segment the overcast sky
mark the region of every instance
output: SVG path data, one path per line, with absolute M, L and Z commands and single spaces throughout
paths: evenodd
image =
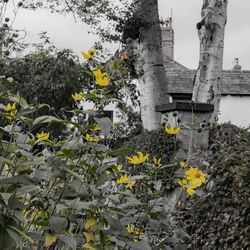
M 77 55 L 81 56 L 80 52 L 92 47 L 97 38 L 87 32 L 89 27 L 80 22 L 75 23 L 72 16 L 65 17 L 44 11 L 34 12 L 21 10 L 15 22 L 15 27 L 20 28 L 25 28 L 28 32 L 28 39 L 36 39 L 35 35 L 43 31 L 48 31 L 48 35 L 58 48 L 71 48 Z M 173 26 L 175 33 L 175 60 L 187 67 L 191 69 L 196 69 L 198 65 L 199 43 L 196 27 L 196 23 L 200 21 L 200 16 L 202 0 L 159 0 L 159 11 L 160 17 L 166 18 L 170 16 L 172 7 L 173 13 Z M 228 20 L 226 28 L 225 39 L 224 62 L 224 69 L 231 69 L 233 59 L 238 57 L 243 70 L 250 70 L 250 0 L 229 0 L 228 11 Z

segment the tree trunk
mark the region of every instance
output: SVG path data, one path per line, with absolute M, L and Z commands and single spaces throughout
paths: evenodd
M 210 118 L 210 123 L 215 123 L 217 120 L 220 102 L 221 94 L 221 85 L 222 75 L 223 59 L 224 37 L 225 26 L 227 21 L 227 8 L 228 0 L 203 0 L 203 4 L 201 13 L 202 19 L 197 25 L 198 33 L 200 41 L 200 53 L 199 66 L 197 72 L 195 76 L 194 83 L 193 95 L 192 100 L 195 102 L 209 103 L 214 104 L 214 111 Z
M 137 19 L 140 24 L 139 30 L 139 38 L 134 43 L 134 52 L 137 56 L 135 64 L 135 68 L 138 76 L 140 93 L 141 111 L 141 116 L 144 129 L 153 130 L 157 129 L 161 127 L 161 115 L 159 112 L 155 112 L 155 106 L 162 103 L 162 101 L 169 102 L 169 96 L 163 95 L 163 88 L 166 83 L 166 75 L 163 60 L 161 41 L 161 31 L 158 12 L 158 0 L 138 0 L 136 4 L 135 14 Z

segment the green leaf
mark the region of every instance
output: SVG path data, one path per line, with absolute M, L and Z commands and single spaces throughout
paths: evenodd
M 8 205 L 8 202 L 9 198 L 14 194 L 12 193 L 0 193 L 0 194 L 2 197 L 6 205 Z
M 147 241 L 143 240 L 142 241 L 134 242 L 136 243 L 132 242 L 128 242 L 128 244 L 132 249 L 137 250 L 151 250 L 151 248 Z
M 88 75 L 93 76 L 93 73 L 87 70 L 85 71 Z
M 34 126 L 40 123 L 48 123 L 52 121 L 61 121 L 59 120 L 55 117 L 54 116 L 46 115 L 48 116 L 43 116 L 39 117 L 36 119 L 35 120 L 33 123 L 33 127 Z
M 17 189 L 16 191 L 16 195 L 21 195 L 34 191 L 39 189 L 39 186 L 31 185 L 26 185 L 28 186 L 24 186 L 22 187 Z
M 101 131 L 106 138 L 109 134 L 112 126 L 112 121 L 107 117 L 103 117 L 101 118 L 95 118 L 95 119 L 101 130 Z
M 77 242 L 73 236 L 69 235 L 56 235 L 62 242 L 66 244 L 74 250 L 76 250 L 77 244 Z
M 80 150 L 84 145 L 82 137 L 77 137 L 79 138 L 74 138 L 71 140 L 65 143 L 62 147 L 62 149 L 66 149 L 64 148 L 75 151 L 76 150 Z
M 49 225 L 50 229 L 56 233 L 59 233 L 67 227 L 68 223 L 66 218 L 57 216 L 51 216 L 49 220 Z
M 23 247 L 23 245 L 22 240 L 19 234 L 14 230 L 10 228 L 6 228 L 6 230 L 11 237 L 16 242 L 17 248 L 18 246 L 21 250 Z
M 7 232 L 4 227 L 0 226 L 0 249 L 9 249 L 12 245 L 13 247 L 14 241 L 12 238 Z
M 4 179 L 0 179 L 0 184 L 11 184 L 15 183 L 16 184 L 18 183 L 27 184 L 25 185 L 29 184 L 33 184 L 34 182 L 30 177 L 23 175 L 25 176 L 16 177 L 12 177 Z
M 124 226 L 123 226 L 119 220 L 106 214 L 103 214 L 103 216 L 110 226 L 113 233 L 114 234 L 124 234 L 122 235 L 126 234 L 126 230 Z
M 28 105 L 25 99 L 17 95 L 9 94 L 8 93 L 9 100 L 17 103 L 24 107 L 27 107 Z
M 106 195 L 105 197 L 110 199 L 114 201 L 119 203 L 120 202 L 119 195 L 120 194 L 115 194 L 117 195 Z
M 124 149 L 120 149 L 112 151 L 107 153 L 107 156 L 117 156 L 122 153 L 129 153 L 131 150 L 128 148 L 122 148 Z
M 113 68 L 114 70 L 118 70 L 119 68 L 119 64 L 117 60 L 115 59 L 114 63 L 113 64 Z
M 26 223 L 25 222 L 24 216 L 22 211 L 18 210 L 14 210 L 13 213 L 18 220 L 22 223 Z
M 57 239 L 57 237 L 52 235 L 48 233 L 47 232 L 45 239 L 45 246 L 48 247 L 52 245 Z

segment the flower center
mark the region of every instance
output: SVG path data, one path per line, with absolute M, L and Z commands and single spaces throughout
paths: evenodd
M 200 178 L 201 176 L 201 175 L 198 171 L 195 175 L 195 177 Z

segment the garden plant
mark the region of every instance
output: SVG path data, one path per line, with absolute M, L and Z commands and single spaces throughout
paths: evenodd
M 105 71 L 105 67 L 97 61 L 95 48 L 81 53 L 89 64 L 89 69 L 86 73 L 90 76 L 92 88 L 87 91 L 79 90 L 68 93 L 74 106 L 73 110 L 68 110 L 77 118 L 72 120 L 61 119 L 57 116 L 48 115 L 34 116 L 41 109 L 49 104 L 29 104 L 26 99 L 16 94 L 10 93 L 8 86 L 16 83 L 10 76 L 1 78 L 1 115 L 7 123 L 1 127 L 0 186 L 0 249 L 135 249 L 167 249 L 185 241 L 188 236 L 182 228 L 177 225 L 170 215 L 177 200 L 169 207 L 164 196 L 166 185 L 172 183 L 182 195 L 191 196 L 205 181 L 206 175 L 200 170 L 191 166 L 189 161 L 177 162 L 175 158 L 176 143 L 175 134 L 179 132 L 179 128 L 162 128 L 161 133 L 165 134 L 169 144 L 170 157 L 166 159 L 167 152 L 154 153 L 145 147 L 143 151 L 135 143 L 132 152 L 130 148 L 110 148 L 104 143 L 110 135 L 110 131 L 115 127 L 110 119 L 102 115 L 103 106 L 111 102 L 122 102 L 112 95 L 113 89 L 119 85 L 119 81 L 113 80 L 123 62 L 118 59 L 114 59 L 111 71 Z M 62 140 L 58 137 L 53 137 L 50 132 L 50 124 L 64 124 L 68 127 L 67 138 Z M 90 101 L 94 103 L 94 110 L 83 110 L 80 103 L 85 101 Z M 91 114 L 94 118 L 94 122 L 82 123 L 77 117 Z M 173 166 L 185 171 L 171 171 L 167 170 Z M 43 123 L 39 131 L 34 132 L 33 128 Z M 123 157 L 122 164 L 118 161 Z

